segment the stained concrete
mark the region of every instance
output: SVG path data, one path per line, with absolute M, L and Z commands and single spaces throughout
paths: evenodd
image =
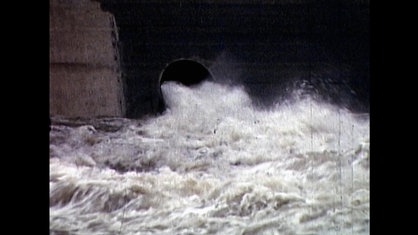
M 119 53 L 117 48 L 118 36 L 116 24 L 112 14 L 101 9 L 99 2 L 87 0 L 50 0 L 50 116 L 80 117 L 96 117 L 100 116 L 121 117 L 125 115 L 125 107 L 123 91 L 123 84 L 120 70 Z

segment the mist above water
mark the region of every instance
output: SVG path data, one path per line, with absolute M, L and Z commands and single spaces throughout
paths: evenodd
M 369 118 L 367 114 L 360 115 L 351 113 L 347 110 L 313 99 L 308 95 L 298 96 L 296 91 L 292 100 L 278 105 L 270 110 L 261 110 L 254 107 L 249 97 L 242 88 L 205 82 L 194 88 L 186 87 L 174 82 L 167 82 L 162 85 L 162 92 L 168 108 L 162 116 L 140 120 L 114 118 L 89 120 L 83 123 L 55 117 L 50 131 L 50 232 L 54 234 L 143 234 L 369 234 Z

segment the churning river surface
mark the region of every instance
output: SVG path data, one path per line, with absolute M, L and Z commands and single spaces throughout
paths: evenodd
M 51 117 L 50 144 L 50 234 L 159 234 L 163 235 L 184 234 L 369 234 L 370 207 L 369 176 L 369 114 L 353 114 L 345 109 L 304 96 L 297 97 L 287 102 L 283 102 L 268 110 L 255 108 L 244 89 L 206 82 L 192 89 L 172 82 L 162 84 L 162 91 L 169 108 L 162 115 L 139 120 L 120 118 L 101 118 L 85 120 Z

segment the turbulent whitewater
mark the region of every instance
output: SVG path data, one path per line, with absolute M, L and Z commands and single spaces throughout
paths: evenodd
M 52 117 L 50 132 L 50 234 L 228 234 L 369 234 L 370 207 L 369 176 L 369 114 L 354 114 L 345 109 L 321 102 L 307 95 L 299 95 L 268 110 L 254 107 L 244 89 L 207 82 L 192 88 L 168 81 L 161 87 L 168 108 L 163 115 L 139 120 L 119 118 L 107 118 L 84 120 Z

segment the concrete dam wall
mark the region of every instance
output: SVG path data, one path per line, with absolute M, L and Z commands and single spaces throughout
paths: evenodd
M 107 116 L 120 117 L 125 115 L 125 107 L 120 69 L 119 54 L 117 47 L 118 36 L 115 21 L 112 14 L 101 10 L 98 2 L 83 0 L 72 0 L 68 1 L 50 0 L 50 115 L 58 115 L 72 117 L 90 117 Z
M 306 90 L 318 94 L 321 98 L 357 112 L 369 112 L 369 2 L 362 0 L 308 0 L 254 1 L 238 0 L 234 1 L 148 0 L 127 0 L 73 1 L 51 1 L 51 30 L 51 113 L 70 116 L 120 116 L 135 118 L 164 111 L 164 102 L 160 90 L 162 76 L 169 80 L 185 73 L 182 83 L 187 83 L 187 72 L 177 73 L 183 71 L 197 71 L 201 64 L 216 82 L 243 85 L 255 104 L 261 107 L 268 107 L 289 95 L 293 89 L 302 87 Z M 63 5 L 68 12 L 77 12 L 78 17 L 69 17 L 57 12 L 62 11 Z M 67 27 L 66 33 L 55 33 Z M 192 63 L 175 63 L 182 60 Z M 78 18 L 84 14 L 85 19 Z

